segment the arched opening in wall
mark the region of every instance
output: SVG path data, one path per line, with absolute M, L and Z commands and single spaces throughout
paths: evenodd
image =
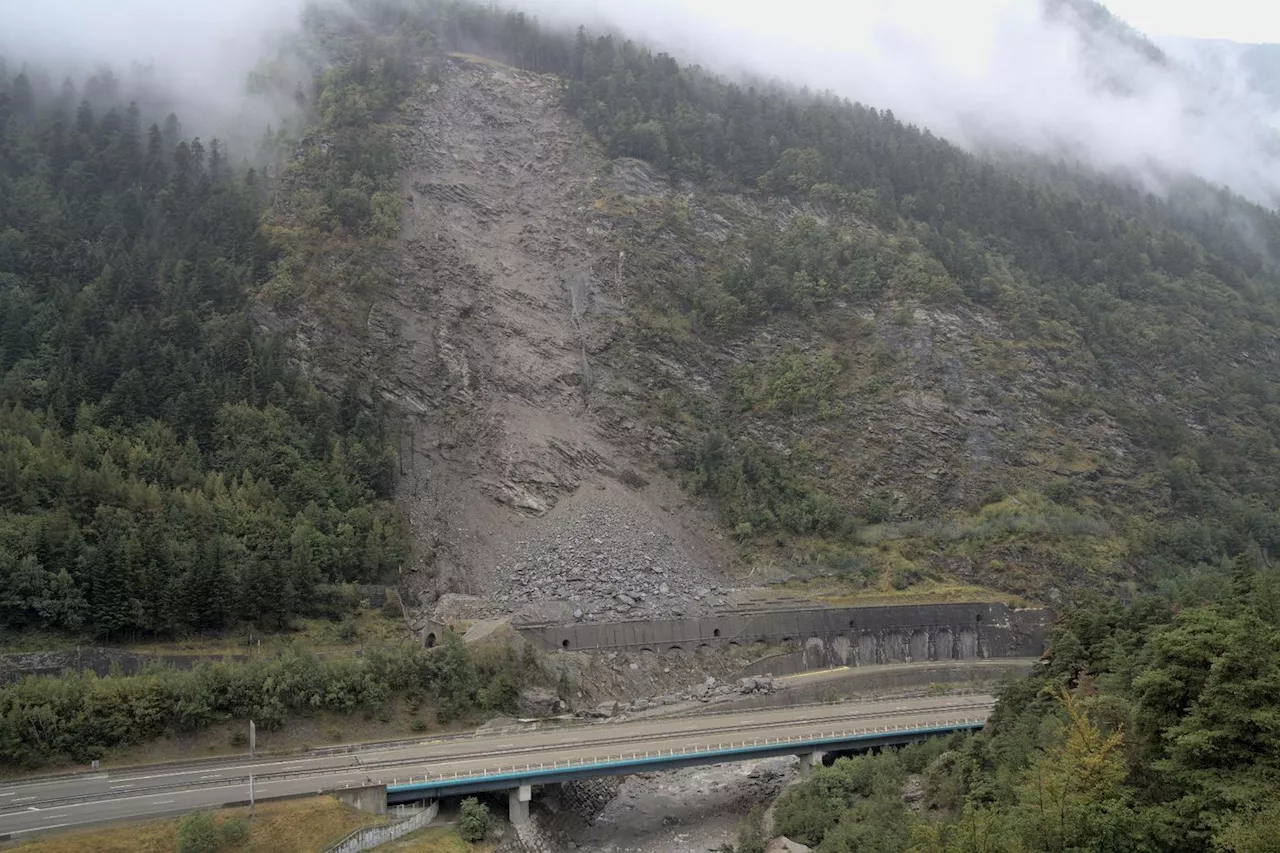
M 794 643 L 794 639 L 790 637 L 783 637 L 781 641 L 783 645 L 789 645 Z
M 679 645 L 671 645 L 667 650 L 668 652 L 677 651 L 682 651 L 682 647 Z
M 710 645 L 705 643 L 701 643 L 696 649 L 697 653 L 701 654 L 705 654 L 710 653 L 711 649 Z
M 713 636 L 717 638 L 721 637 L 721 629 L 717 628 L 713 630 Z
M 426 635 L 425 640 L 425 644 L 426 648 L 433 648 L 437 642 L 437 638 L 435 632 L 431 632 Z
M 975 622 L 980 623 L 984 620 L 981 613 L 975 615 Z
M 568 650 L 570 647 L 570 640 L 566 638 L 567 639 L 563 639 L 561 645 L 562 649 Z
M 852 629 L 856 630 L 857 626 L 855 620 L 850 620 L 849 623 L 849 628 Z
M 731 648 L 739 648 L 740 644 L 734 641 L 729 641 L 727 645 Z

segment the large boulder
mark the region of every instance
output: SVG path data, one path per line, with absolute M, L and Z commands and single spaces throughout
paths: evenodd
M 812 853 L 812 848 L 796 842 L 792 841 L 784 836 L 779 836 L 771 841 L 766 849 L 766 853 Z
M 538 687 L 528 687 L 521 691 L 518 698 L 518 710 L 522 717 L 537 717 L 552 716 L 565 710 L 565 704 L 557 695 L 549 690 Z

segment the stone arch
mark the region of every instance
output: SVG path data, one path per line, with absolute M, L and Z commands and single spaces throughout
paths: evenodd
M 841 665 L 849 665 L 854 662 L 855 654 L 852 640 L 848 636 L 842 635 L 838 635 L 831 640 L 831 652 L 834 659 L 839 660 Z
M 821 638 L 813 637 L 805 641 L 803 648 L 804 666 L 808 669 L 822 669 L 828 664 L 826 644 Z
M 861 632 L 857 638 L 857 652 L 856 659 L 858 664 L 863 665 L 868 665 L 877 663 L 876 639 L 873 633 L 867 632 Z
M 425 638 L 425 648 L 433 648 L 437 643 L 437 635 L 433 632 L 428 632 Z
M 938 630 L 935 634 L 935 660 L 949 660 L 954 658 L 954 635 L 951 629 L 945 627 Z
M 667 652 L 677 651 L 675 652 L 684 651 L 681 645 L 675 644 L 677 645 L 672 645 L 668 647 Z
M 568 650 L 571 648 L 571 641 L 567 638 L 562 640 L 561 646 L 563 650 Z
M 929 639 L 928 632 L 922 629 L 917 629 L 911 633 L 908 643 L 908 648 L 909 660 L 916 662 L 929 660 Z
M 902 662 L 906 661 L 908 657 L 908 638 L 902 631 L 888 631 L 884 633 L 883 648 L 883 662 L 887 663 Z

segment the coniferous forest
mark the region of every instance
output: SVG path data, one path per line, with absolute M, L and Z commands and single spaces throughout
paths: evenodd
M 36 86 L 27 72 L 6 71 L 0 84 L 0 558 L 0 625 L 9 630 L 44 628 L 83 632 L 114 640 L 224 628 L 242 622 L 277 628 L 297 615 L 327 610 L 334 583 L 382 581 L 404 560 L 407 544 L 402 521 L 389 499 L 396 467 L 381 414 L 352 386 L 337 398 L 320 393 L 291 367 L 279 343 L 253 329 L 249 298 L 267 275 L 276 253 L 258 227 L 270 190 L 259 173 L 232 162 L 220 141 L 186 137 L 178 116 L 144 117 L 109 75 L 52 91 Z

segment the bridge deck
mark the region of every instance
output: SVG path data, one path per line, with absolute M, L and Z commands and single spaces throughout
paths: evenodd
M 450 796 L 509 789 L 521 785 L 548 784 L 613 775 L 620 775 L 819 751 L 826 752 L 855 751 L 906 743 L 938 735 L 980 729 L 985 725 L 986 714 L 975 712 L 975 716 L 942 721 L 935 724 L 887 725 L 825 731 L 799 735 L 732 739 L 683 748 L 673 747 L 623 751 L 594 757 L 554 759 L 549 761 L 500 763 L 488 768 L 441 774 L 426 774 L 387 786 L 388 802 L 393 804 L 431 797 Z

